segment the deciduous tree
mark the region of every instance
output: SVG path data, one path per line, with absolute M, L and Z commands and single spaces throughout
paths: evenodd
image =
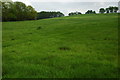
M 105 13 L 105 9 L 104 8 L 100 8 L 99 13 Z

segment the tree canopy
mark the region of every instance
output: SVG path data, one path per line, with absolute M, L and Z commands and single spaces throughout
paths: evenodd
M 118 7 L 114 6 L 115 7 L 111 6 L 107 7 L 109 8 L 103 9 L 105 8 L 100 8 L 99 11 L 99 13 L 106 13 L 104 12 L 109 13 L 117 13 L 118 9 Z
M 88 10 L 85 14 L 96 14 L 96 12 L 92 10 Z
M 100 8 L 99 13 L 105 13 L 106 10 L 104 8 Z
M 5 21 L 15 21 L 28 20 L 32 20 L 36 19 L 37 12 L 35 10 L 32 6 L 26 6 L 24 3 L 20 2 L 2 2 L 2 20 Z
M 77 12 L 72 12 L 68 14 L 70 16 L 75 15 L 79 15 L 83 13 L 79 12 L 75 11 Z
M 64 16 L 64 14 L 58 11 L 59 12 L 50 12 L 42 11 L 38 13 L 37 19 L 42 19 L 49 18 L 60 17 Z

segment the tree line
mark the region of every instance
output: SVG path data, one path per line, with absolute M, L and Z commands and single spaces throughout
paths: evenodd
M 118 11 L 118 7 L 114 6 L 115 7 L 111 6 L 107 8 L 101 8 L 99 9 L 99 13 L 103 14 L 104 13 L 117 13 Z M 96 12 L 92 10 L 88 10 L 88 11 L 84 13 L 86 14 L 96 14 Z M 79 11 L 80 14 L 78 14 L 78 12 L 72 12 L 68 14 L 69 16 L 74 15 L 78 15 L 83 14 L 80 12 Z
M 107 8 L 101 8 L 99 9 L 99 13 L 117 13 L 118 9 L 118 7 L 114 6 L 116 7 L 111 6 Z
M 75 11 L 77 12 L 72 12 L 68 14 L 69 16 L 74 15 L 78 15 L 83 13 L 79 12 Z
M 64 14 L 58 11 L 59 12 L 53 12 L 55 11 L 51 12 L 41 11 L 42 12 L 38 12 L 37 20 L 38 19 L 43 19 L 50 18 L 59 17 L 63 17 L 64 15 Z
M 59 12 L 51 11 L 45 11 L 37 12 L 32 6 L 28 5 L 28 6 L 21 2 L 1 2 L 0 3 L 2 3 L 2 7 L 1 5 L 0 8 L 2 8 L 2 21 L 17 21 L 30 20 L 43 19 L 50 18 L 59 17 L 63 17 L 64 15 L 64 14 L 58 11 Z M 118 7 L 114 6 L 116 7 L 111 6 L 107 8 L 101 8 L 99 9 L 99 13 L 103 14 L 104 13 L 117 13 L 118 11 Z M 83 13 L 79 12 L 75 11 L 77 12 L 72 12 L 68 14 L 70 16 L 75 15 L 79 15 Z M 89 10 L 84 13 L 86 14 L 96 14 L 96 12 L 92 10 Z
M 49 18 L 60 17 L 64 16 L 64 14 L 60 12 L 48 12 L 44 11 L 40 12 L 35 11 L 35 10 L 32 6 L 28 5 L 30 6 L 26 6 L 24 3 L 20 2 L 2 2 L 2 21 L 16 21 L 31 20 L 42 19 Z
M 92 10 L 88 10 L 85 14 L 96 14 L 96 12 Z

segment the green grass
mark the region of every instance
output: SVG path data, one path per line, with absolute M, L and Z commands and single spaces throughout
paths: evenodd
M 3 74 L 3 78 L 117 78 L 118 68 L 119 68 L 117 62 L 118 62 L 118 58 L 117 54 L 118 50 L 117 46 L 118 44 L 118 15 L 116 14 L 95 14 L 91 15 L 82 15 L 67 17 L 56 18 L 40 20 L 29 21 L 9 22 L 3 22 Z

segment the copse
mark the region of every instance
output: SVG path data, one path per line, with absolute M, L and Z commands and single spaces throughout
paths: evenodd
M 113 7 L 114 11 L 114 13 L 117 13 L 118 9 L 119 11 L 118 7 L 114 6 L 116 7 Z
M 114 6 L 116 7 L 110 6 L 109 7 L 105 9 L 103 8 L 101 8 L 99 9 L 99 13 L 117 13 L 118 11 L 118 7 Z
M 64 15 L 64 14 L 58 11 L 59 12 L 52 12 L 40 11 L 42 12 L 38 12 L 37 17 L 37 19 L 43 19 L 50 18 L 59 17 L 63 17 Z
M 32 20 L 36 19 L 37 12 L 35 10 L 32 6 L 26 6 L 24 3 L 20 2 L 2 2 L 2 15 L 3 13 L 2 17 L 2 21 L 17 21 L 28 20 Z
M 99 13 L 105 13 L 106 10 L 104 8 L 100 8 Z
M 15 19 L 20 20 L 26 20 L 27 18 L 26 19 L 27 14 L 26 16 L 27 10 L 26 12 L 27 8 L 26 5 L 24 3 L 20 2 L 14 2 L 14 6 L 13 4 L 15 12 L 14 14 L 15 14 L 17 18 Z M 12 12 L 11 11 L 11 13 L 12 13 Z
M 96 14 L 96 12 L 91 10 L 89 10 L 84 14 Z
M 104 9 L 106 10 L 106 13 L 110 13 L 109 8 Z
M 110 13 L 113 13 L 114 12 L 114 8 L 115 7 L 111 6 L 109 8 Z
M 27 19 L 30 20 L 36 20 L 37 18 L 37 13 L 32 6 L 28 5 L 30 6 L 27 6 L 27 11 L 26 9 L 27 15 Z
M 67 15 L 71 16 L 74 15 L 79 15 L 83 13 L 80 12 L 72 12 Z
M 7 3 L 3 2 L 2 3 L 2 20 L 5 21 L 12 19 L 15 19 L 15 15 L 13 14 L 14 12 L 13 11 L 12 3 L 8 2 Z M 13 13 L 11 13 L 12 11 Z
M 114 6 L 116 7 L 110 6 L 111 7 L 107 8 L 109 11 L 109 13 L 117 13 L 118 9 L 118 7 Z

